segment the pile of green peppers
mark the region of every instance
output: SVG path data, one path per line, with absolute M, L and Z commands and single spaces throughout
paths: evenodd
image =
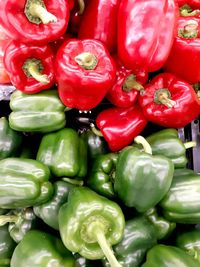
M 88 267 L 92 266 L 109 267 L 200 267 L 200 187 L 200 175 L 188 168 L 188 161 L 187 150 L 195 146 L 195 142 L 183 143 L 175 129 L 163 129 L 146 136 L 137 136 L 132 144 L 117 152 L 110 152 L 103 137 L 97 136 L 89 127 L 79 127 L 70 122 L 70 110 L 66 110 L 55 91 L 51 90 L 33 95 L 26 95 L 15 91 L 11 96 L 10 105 L 11 112 L 8 117 L 0 117 L 0 267 L 25 267 L 29 266 L 40 267 Z

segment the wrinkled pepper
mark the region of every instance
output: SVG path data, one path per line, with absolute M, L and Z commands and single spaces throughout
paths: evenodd
M 54 67 L 53 65 L 54 61 L 54 55 L 50 45 L 38 46 L 30 45 L 18 42 L 19 41 L 11 41 L 7 47 L 4 54 L 4 65 L 7 72 L 13 85 L 19 90 L 25 93 L 30 94 L 36 93 L 49 88 L 53 86 L 55 82 Z
M 26 208 L 34 205 L 43 203 L 49 200 L 53 193 L 53 188 L 52 184 L 48 181 L 50 178 L 50 172 L 47 166 L 35 160 L 31 159 L 11 158 L 0 160 L 0 207 L 6 209 Z
M 82 40 L 72 39 L 65 42 L 58 51 L 56 56 L 55 67 L 56 77 L 60 99 L 67 107 L 82 110 L 89 110 L 97 106 L 102 100 L 115 81 L 116 75 L 116 68 L 113 60 L 104 45 L 100 41 L 89 39 Z
M 61 130 L 54 133 L 50 133 L 43 136 L 40 144 L 36 159 L 44 164 L 49 167 L 53 176 L 58 177 L 75 177 L 79 178 L 84 177 L 87 173 L 87 145 L 83 138 L 72 128 L 65 128 Z
M 25 94 L 17 90 L 11 95 L 10 102 L 10 107 L 12 112 L 9 115 L 9 124 L 11 128 L 17 131 L 28 132 L 39 132 L 43 133 L 52 132 L 64 128 L 66 123 L 66 119 L 64 111 L 65 111 L 65 106 L 61 102 L 59 98 L 56 90 L 51 90 L 45 91 L 32 95 Z
M 79 254 L 87 259 L 101 259 L 105 256 L 112 267 L 121 267 L 121 266 L 116 259 L 110 247 L 111 246 L 120 242 L 123 236 L 125 224 L 124 216 L 121 209 L 118 204 L 99 195 L 87 187 L 75 187 L 69 194 L 68 201 L 66 204 L 62 205 L 59 211 L 59 225 L 60 233 L 63 243 L 70 251 L 79 253 Z
M 74 257 L 72 255 L 63 245 L 60 239 L 57 238 L 50 234 L 36 230 L 30 230 L 25 236 L 21 242 L 16 247 L 12 256 L 11 261 L 10 267 L 23 267 L 32 266 L 34 262 L 34 267 L 48 266 L 65 267 L 74 267 L 75 263 Z
M 158 204 L 168 191 L 170 187 L 172 181 L 174 170 L 174 166 L 171 160 L 166 157 L 161 155 L 157 156 L 152 155 L 152 151 L 151 148 L 145 140 L 140 135 L 134 139 L 136 143 L 141 143 L 144 147 L 144 152 L 142 152 L 138 149 L 134 147 L 127 147 L 120 152 L 119 155 L 116 166 L 115 178 L 114 183 L 114 190 L 118 196 L 124 203 L 127 207 L 134 207 L 139 212 L 144 212 Z

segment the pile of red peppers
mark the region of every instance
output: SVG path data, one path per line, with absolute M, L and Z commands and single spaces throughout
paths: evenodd
M 200 81 L 200 1 L 195 0 L 73 0 L 4 0 L 0 2 L 0 72 L 0 83 L 12 83 L 19 90 L 27 94 L 35 94 L 43 90 L 57 89 L 61 100 L 67 108 L 76 109 L 82 111 L 89 111 L 97 107 L 105 100 L 109 102 L 111 106 L 100 111 L 96 118 L 96 125 L 90 125 L 96 133 L 103 135 L 112 151 L 118 151 L 131 143 L 137 135 L 141 133 L 149 122 L 164 127 L 179 128 L 184 127 L 200 115 L 200 101 L 198 95 L 198 89 Z

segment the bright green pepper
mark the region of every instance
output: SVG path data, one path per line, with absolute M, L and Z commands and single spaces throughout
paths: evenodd
M 75 260 L 75 267 L 93 267 L 94 265 L 98 267 L 98 265 L 96 265 L 96 262 L 88 260 L 81 256 L 77 253 L 74 254 Z
M 169 220 L 174 222 L 181 223 L 187 223 L 191 224 L 200 222 L 200 175 L 189 169 L 175 169 L 173 180 L 170 189 L 166 195 L 159 204 L 163 209 L 164 216 Z
M 52 184 L 48 181 L 50 177 L 50 172 L 47 166 L 37 161 L 32 159 L 12 158 L 8 158 L 0 161 L 0 208 L 9 209 L 23 208 L 28 207 L 39 204 L 44 203 L 50 199 L 53 193 L 53 188 Z
M 87 183 L 91 189 L 92 189 L 98 193 L 105 196 L 109 198 L 113 198 L 115 196 L 114 189 L 114 180 L 115 176 L 116 164 L 118 156 L 118 154 L 114 153 L 110 153 L 103 155 L 99 155 L 94 161 L 91 167 L 91 169 L 87 178 Z
M 10 267 L 29 267 L 27 266 L 42 267 L 52 266 L 59 267 L 75 267 L 75 262 L 74 258 L 70 252 L 63 246 L 61 240 L 47 233 L 36 230 L 30 230 L 25 236 L 15 249 L 11 259 L 11 263 Z
M 3 267 L 9 267 L 10 265 L 10 259 L 16 246 L 16 244 L 12 238 L 10 236 L 8 229 L 9 228 L 5 225 L 0 227 L 0 266 Z
M 57 177 L 84 177 L 87 172 L 87 145 L 83 139 L 78 134 L 74 129 L 69 128 L 65 128 L 57 132 L 44 135 L 41 141 L 37 155 L 36 159 L 44 164 L 49 167 L 53 175 Z
M 39 132 L 43 133 L 52 132 L 64 128 L 66 123 L 65 112 L 66 107 L 62 103 L 59 98 L 56 90 L 43 91 L 39 93 L 30 95 L 22 93 L 21 91 L 17 90 L 11 95 L 10 102 L 10 107 L 12 111 L 9 116 L 9 123 L 11 128 L 17 131 L 28 132 Z
M 59 224 L 60 234 L 64 244 L 70 251 L 77 252 L 84 257 L 88 259 L 102 259 L 105 255 L 112 267 L 121 267 L 114 256 L 110 246 L 118 243 L 122 239 L 124 231 L 125 221 L 122 211 L 118 204 L 99 195 L 87 187 L 76 187 L 69 192 L 68 203 L 62 205 L 59 211 Z
M 187 254 L 181 249 L 176 247 L 170 246 L 161 245 L 157 245 L 148 251 L 146 261 L 141 267 L 191 267 L 199 267 L 199 265 L 198 261 L 197 261 Z
M 23 137 L 21 133 L 17 132 L 10 128 L 8 121 L 6 117 L 1 117 L 0 120 L 0 160 L 6 158 L 14 156 L 16 156 L 18 150 L 22 144 Z

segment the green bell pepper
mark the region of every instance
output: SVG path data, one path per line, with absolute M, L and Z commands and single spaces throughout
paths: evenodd
M 21 133 L 17 132 L 10 128 L 7 118 L 3 117 L 1 117 L 0 120 L 0 160 L 6 158 L 14 156 L 16 156 L 18 150 L 22 144 L 23 137 Z
M 52 184 L 48 181 L 50 177 L 50 172 L 47 166 L 37 161 L 32 159 L 12 158 L 8 158 L 6 159 L 0 160 L 0 208 L 9 209 L 23 208 L 32 206 L 38 204 L 44 203 L 50 199 L 53 193 L 53 188 Z
M 61 206 L 63 204 L 67 202 L 69 193 L 71 189 L 75 187 L 75 185 L 62 181 L 58 181 L 54 183 L 54 194 L 52 198 L 47 202 L 43 204 L 34 207 L 34 213 L 40 218 L 48 225 L 53 228 L 57 230 L 59 230 L 58 219 L 58 213 Z
M 9 223 L 8 229 L 10 234 L 10 235 L 15 242 L 18 243 L 22 240 L 26 233 L 31 229 L 32 229 L 36 228 L 37 224 L 37 218 L 32 209 L 32 208 L 29 207 L 29 208 L 14 210 L 10 211 L 8 214 L 4 215 L 0 215 L 0 226 L 4 225 L 8 223 Z
M 146 261 L 141 267 L 191 267 L 199 267 L 199 265 L 198 261 L 197 261 L 187 254 L 181 249 L 176 247 L 163 245 L 157 245 L 148 251 Z
M 52 132 L 64 128 L 66 123 L 65 112 L 66 107 L 62 103 L 59 98 L 56 90 L 43 91 L 36 94 L 31 95 L 22 93 L 22 92 L 18 90 L 11 94 L 10 103 L 10 107 L 12 111 L 9 116 L 9 123 L 11 128 L 17 131 L 28 132 L 39 132 L 43 133 Z
M 170 189 L 160 203 L 161 208 L 162 206 L 164 216 L 170 221 L 181 223 L 187 223 L 191 224 L 200 222 L 200 175 L 189 169 L 175 169 L 173 180 Z
M 91 261 L 86 259 L 77 253 L 74 254 L 75 260 L 75 267 L 93 267 L 94 265 L 97 266 L 95 261 Z
M 123 201 L 126 206 L 130 207 L 134 207 L 139 212 L 144 212 L 155 206 L 165 195 L 168 191 L 170 187 L 173 178 L 174 166 L 171 160 L 166 157 L 160 155 L 158 156 L 152 156 L 151 153 L 152 153 L 151 148 L 141 136 L 135 138 L 135 142 L 142 143 L 146 152 L 141 152 L 138 148 L 134 147 L 127 147 L 120 152 L 117 162 L 116 168 L 116 172 L 114 184 L 114 189 L 118 196 Z
M 69 128 L 65 128 L 57 132 L 44 135 L 39 146 L 39 148 L 36 159 L 44 164 L 48 166 L 54 176 L 59 177 L 84 177 L 87 172 L 87 145 L 83 139 L 78 134 L 74 129 Z
M 0 227 L 0 266 L 4 267 L 9 267 L 10 265 L 10 259 L 16 246 L 16 244 L 12 238 L 10 236 L 8 229 L 9 228 L 5 225 Z
M 87 183 L 89 187 L 98 193 L 105 196 L 109 198 L 113 198 L 115 196 L 114 189 L 114 180 L 115 176 L 116 164 L 118 156 L 118 154 L 114 153 L 110 153 L 103 155 L 99 155 L 94 161 L 91 167 L 91 169 L 87 178 Z
M 111 246 L 120 242 L 123 236 L 125 224 L 124 216 L 121 209 L 118 204 L 99 195 L 87 187 L 76 187 L 69 192 L 68 203 L 62 205 L 59 211 L 59 225 L 60 233 L 63 243 L 70 251 L 79 253 L 79 254 L 87 259 L 101 259 L 105 256 L 113 267 L 122 267 L 117 261 L 110 247 Z
M 11 259 L 11 263 L 10 267 L 26 267 L 30 266 L 39 267 L 48 267 L 52 266 L 59 267 L 74 267 L 75 262 L 74 258 L 70 252 L 64 247 L 60 239 L 57 238 L 52 235 L 36 230 L 30 230 L 25 236 L 15 249 Z

